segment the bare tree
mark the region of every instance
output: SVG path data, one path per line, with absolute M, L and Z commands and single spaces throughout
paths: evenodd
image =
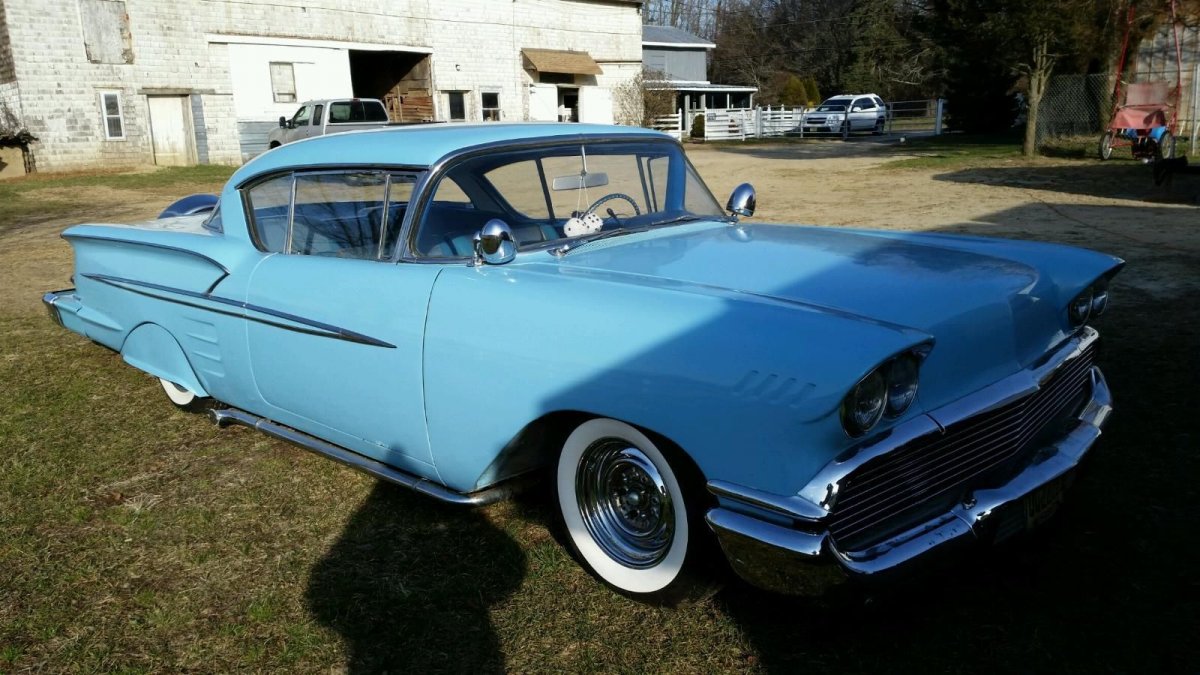
M 651 69 L 646 69 L 614 90 L 614 102 L 616 103 L 618 124 L 651 127 L 656 119 L 676 113 L 676 91 L 667 84 L 667 78 L 663 72 Z

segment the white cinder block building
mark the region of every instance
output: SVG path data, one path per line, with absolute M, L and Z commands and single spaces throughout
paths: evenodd
M 641 70 L 641 0 L 274 0 L 268 4 L 241 0 L 0 0 L 0 100 L 39 140 L 30 148 L 38 171 L 145 164 L 239 163 L 264 150 L 268 131 L 306 99 L 354 96 L 384 99 L 394 119 L 431 119 L 443 121 L 538 120 L 613 121 L 612 90 Z

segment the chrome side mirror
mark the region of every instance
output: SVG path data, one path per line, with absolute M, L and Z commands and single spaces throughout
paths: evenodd
M 476 264 L 485 263 L 491 265 L 498 265 L 508 263 L 515 258 L 517 250 L 517 244 L 510 227 L 503 220 L 493 219 L 488 221 L 474 238 L 474 247 Z
M 743 183 L 734 189 L 727 203 L 726 207 L 735 223 L 739 216 L 750 217 L 754 214 L 756 207 L 756 195 L 754 187 L 748 183 Z

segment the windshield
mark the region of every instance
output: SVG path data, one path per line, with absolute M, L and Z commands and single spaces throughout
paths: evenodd
M 531 149 L 493 152 L 457 163 L 440 179 L 422 213 L 412 244 L 416 255 L 430 257 L 469 257 L 473 236 L 491 219 L 501 219 L 511 228 L 521 249 L 537 248 L 611 232 L 644 230 L 699 219 L 723 219 L 724 213 L 675 142 L 576 142 Z
M 818 112 L 844 112 L 851 101 L 848 99 L 829 99 L 822 103 L 817 109 Z

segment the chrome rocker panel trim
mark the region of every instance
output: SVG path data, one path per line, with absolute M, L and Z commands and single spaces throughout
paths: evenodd
M 795 509 L 795 505 L 808 500 L 797 497 L 764 496 L 761 492 L 717 482 L 710 483 L 708 488 L 728 505 L 744 505 L 783 519 L 791 518 L 793 527 L 722 506 L 711 509 L 706 518 L 737 574 L 754 585 L 774 591 L 796 592 L 813 583 L 811 576 L 823 567 L 840 568 L 841 574 L 859 578 L 875 578 L 900 572 L 935 555 L 951 551 L 974 542 L 992 540 L 994 525 L 1009 508 L 1021 508 L 1024 497 L 1058 478 L 1068 479 L 1101 434 L 1113 408 L 1110 391 L 1100 368 L 1093 366 L 1090 371 L 1092 395 L 1079 416 L 1079 424 L 1061 439 L 1035 452 L 1029 464 L 1003 486 L 978 490 L 949 511 L 860 552 L 838 550 L 827 530 L 806 515 L 809 509 Z M 837 561 L 837 566 L 811 565 L 824 560 Z
M 247 427 L 330 459 L 384 481 L 398 485 L 446 503 L 471 506 L 481 506 L 508 499 L 516 493 L 522 485 L 520 477 L 471 493 L 460 493 L 425 478 L 408 473 L 320 439 L 253 414 L 234 408 L 209 410 L 211 420 L 221 428 L 236 424 Z

